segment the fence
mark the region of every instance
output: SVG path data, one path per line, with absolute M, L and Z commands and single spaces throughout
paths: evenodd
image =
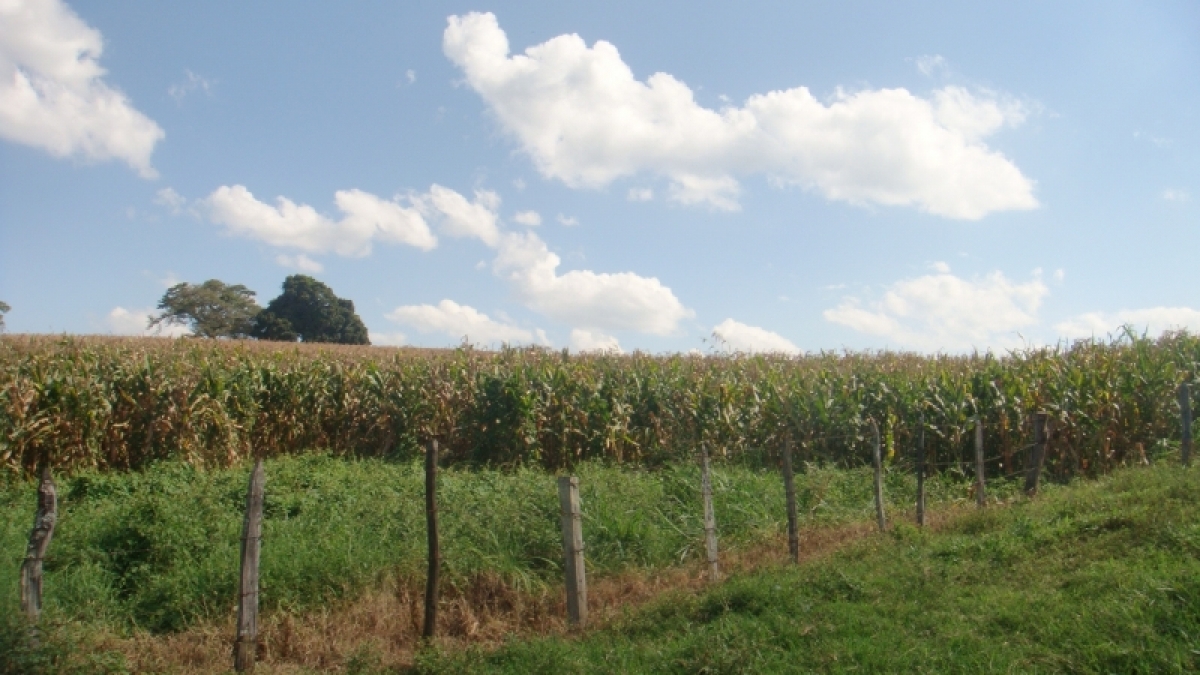
M 920 418 L 921 428 L 909 433 L 915 442 L 911 458 L 911 467 L 917 474 L 917 492 L 914 505 L 917 526 L 925 525 L 924 476 L 928 473 L 946 471 L 972 472 L 976 506 L 984 508 L 988 483 L 1023 479 L 1025 495 L 1033 497 L 1038 493 L 1053 431 L 1047 413 L 1034 413 L 1029 426 L 1032 430 L 1031 441 L 1017 452 L 986 456 L 984 420 L 972 419 L 967 429 L 937 429 Z M 259 570 L 266 475 L 262 458 L 258 458 L 250 472 L 241 542 L 237 627 L 234 639 L 234 667 L 239 672 L 253 670 L 256 652 L 259 598 Z M 588 612 L 583 516 L 586 512 L 579 496 L 579 478 L 565 475 L 558 480 L 568 623 L 577 629 L 587 626 Z M 21 608 L 35 628 L 40 614 L 42 593 L 42 566 L 57 520 L 57 491 L 49 469 L 44 469 L 38 488 L 38 507 L 21 576 Z M 438 539 L 437 501 L 439 442 L 435 438 L 426 445 L 425 486 L 428 565 L 423 636 L 427 640 L 436 636 L 439 572 L 442 562 Z M 698 459 L 701 470 L 701 486 L 696 509 L 703 511 L 705 559 L 710 582 L 719 581 L 718 520 L 713 505 L 708 444 L 701 444 Z M 779 454 L 787 514 L 788 558 L 796 564 L 800 559 L 800 540 L 794 480 L 794 440 L 785 436 Z M 862 433 L 836 437 L 851 445 L 868 436 L 874 469 L 874 496 L 878 529 L 887 529 L 882 479 L 885 444 L 877 421 L 870 419 Z M 1192 441 L 1191 387 L 1185 383 L 1178 388 L 1181 465 L 1189 466 Z M 926 456 L 925 433 L 950 434 L 972 441 L 950 457 Z M 907 463 L 891 451 L 893 461 L 902 466 Z M 989 477 L 988 466 L 999 469 Z M 969 449 L 973 462 L 964 461 Z M 1139 460 L 1146 461 L 1143 449 Z

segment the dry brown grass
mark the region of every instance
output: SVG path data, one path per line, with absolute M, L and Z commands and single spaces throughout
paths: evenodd
M 381 666 L 400 667 L 411 665 L 420 640 L 424 590 L 418 579 L 405 583 L 389 583 L 346 603 L 301 615 L 278 612 L 260 618 L 259 673 L 285 675 L 308 672 L 340 672 L 355 653 L 371 653 Z M 564 598 L 558 589 L 542 592 L 518 591 L 496 578 L 484 576 L 464 586 L 443 588 L 437 641 L 444 649 L 498 645 L 507 638 L 567 633 Z M 99 646 L 124 653 L 133 672 L 168 672 L 192 675 L 229 672 L 234 621 L 233 614 L 221 621 L 203 624 L 181 633 L 157 636 L 143 633 L 132 637 L 107 636 Z M 705 564 L 696 564 L 661 570 L 639 570 L 589 581 L 590 629 L 603 628 L 633 609 L 670 593 L 699 593 L 709 586 Z M 814 529 L 802 533 L 801 562 L 823 557 L 876 532 L 872 522 Z M 739 574 L 786 564 L 787 539 L 782 536 L 750 548 L 722 552 L 721 565 L 724 574 Z M 930 514 L 932 527 L 948 519 L 949 513 Z

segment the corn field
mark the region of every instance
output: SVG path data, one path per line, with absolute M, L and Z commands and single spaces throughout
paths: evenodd
M 1128 332 L 1118 338 L 994 355 L 929 356 L 901 353 L 823 353 L 800 356 L 576 355 L 536 348 L 486 352 L 473 349 L 427 350 L 153 338 L 0 336 L 0 463 L 6 473 L 27 475 L 46 462 L 60 472 L 89 468 L 132 469 L 158 459 L 174 458 L 205 466 L 226 466 L 254 454 L 269 456 L 318 449 L 354 456 L 412 457 L 429 437 L 440 439 L 447 462 L 502 466 L 530 465 L 558 471 L 590 458 L 652 466 L 691 457 L 702 442 L 718 457 L 773 462 L 784 436 L 790 436 L 802 461 L 855 465 L 870 461 L 864 422 L 877 420 L 891 461 L 906 461 L 923 425 L 929 457 L 946 469 L 973 458 L 973 417 L 983 419 L 990 473 L 1017 471 L 1031 435 L 1030 413 L 1048 412 L 1052 423 L 1046 470 L 1053 477 L 1100 473 L 1179 446 L 1178 385 L 1196 379 L 1200 337 L 1176 332 L 1152 340 Z

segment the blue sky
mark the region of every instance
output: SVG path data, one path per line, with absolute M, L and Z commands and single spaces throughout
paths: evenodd
M 1200 6 L 1195 2 L 1058 3 L 419 3 L 185 3 L 0 1 L 0 299 L 8 303 L 7 331 L 138 334 L 169 284 L 214 279 L 248 285 L 265 306 L 289 273 L 311 273 L 354 302 L 377 344 L 541 344 L 572 349 L 802 351 L 848 348 L 957 352 L 1020 347 L 1108 333 L 1127 323 L 1141 330 L 1200 329 L 1200 304 L 1191 282 L 1200 236 Z

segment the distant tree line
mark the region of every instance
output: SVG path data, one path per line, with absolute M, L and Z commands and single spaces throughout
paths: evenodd
M 210 338 L 254 338 L 263 340 L 316 342 L 369 345 L 368 333 L 351 300 L 337 297 L 329 286 L 307 275 L 291 275 L 284 280 L 281 294 L 263 308 L 255 302 L 256 293 L 243 285 L 229 285 L 213 278 L 201 284 L 179 283 L 168 289 L 158 304 L 160 313 L 150 318 L 148 326 L 181 325 L 188 327 L 195 336 Z
M 12 309 L 6 302 L 0 301 L 0 331 L 5 330 L 4 315 Z

